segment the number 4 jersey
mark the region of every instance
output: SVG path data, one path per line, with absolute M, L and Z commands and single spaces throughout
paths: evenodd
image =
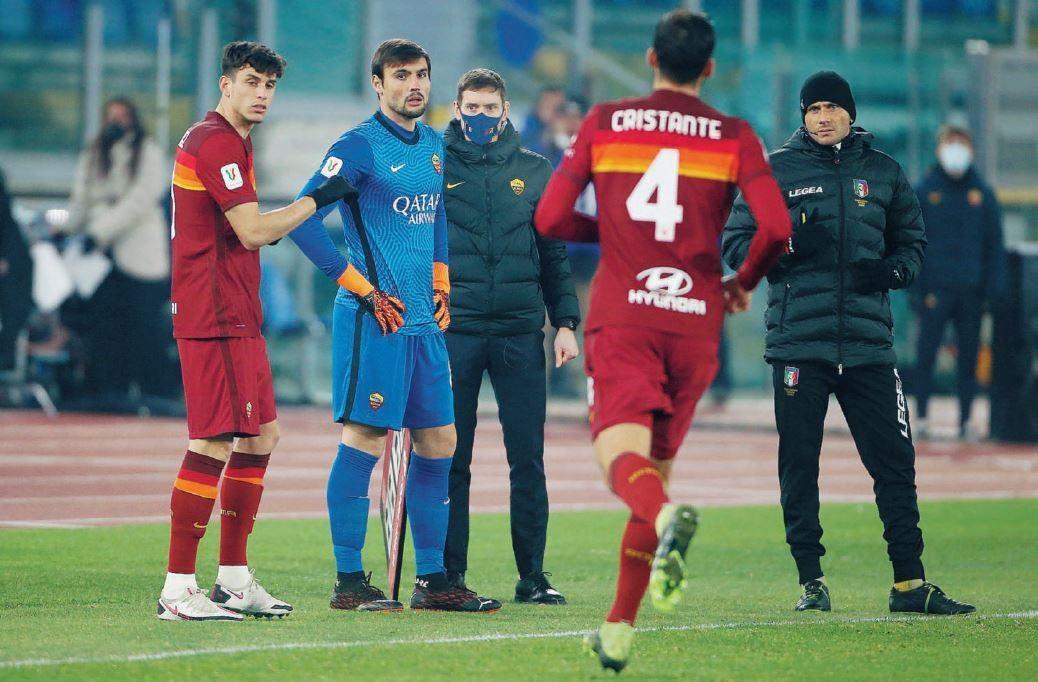
M 559 238 L 586 241 L 601 242 L 601 259 L 592 284 L 587 330 L 616 325 L 641 327 L 717 340 L 724 313 L 719 238 L 733 202 L 736 188 L 742 189 L 760 227 L 749 257 L 737 276 L 744 287 L 751 290 L 784 251 L 789 235 L 789 217 L 759 140 L 747 122 L 719 113 L 696 97 L 670 90 L 656 90 L 647 97 L 604 103 L 592 108 L 543 196 L 536 218 L 538 230 Z M 594 183 L 598 209 L 597 223 L 573 212 L 573 201 L 589 181 Z

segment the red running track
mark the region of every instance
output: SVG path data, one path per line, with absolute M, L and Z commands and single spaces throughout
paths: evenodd
M 170 488 L 186 447 L 186 428 L 180 420 L 79 414 L 65 414 L 52 420 L 32 411 L 0 411 L 0 528 L 69 527 L 167 521 Z M 778 490 L 775 468 L 776 437 L 771 426 L 770 401 L 738 401 L 723 414 L 705 414 L 688 436 L 675 465 L 671 488 L 672 496 L 704 506 L 777 504 Z M 939 442 L 920 444 L 917 467 L 920 496 L 925 499 L 1038 497 L 1038 449 L 1034 446 Z M 267 476 L 261 516 L 269 518 L 323 518 L 325 514 L 325 481 L 340 430 L 321 408 L 281 410 L 282 439 Z M 615 508 L 619 506 L 598 475 L 585 425 L 578 418 L 551 418 L 547 427 L 545 460 L 552 510 Z M 473 472 L 472 508 L 474 512 L 507 511 L 508 489 L 507 466 L 496 416 L 482 416 L 476 439 Z M 829 428 L 823 447 L 821 483 L 823 501 L 872 501 L 871 483 L 848 435 L 837 426 Z M 372 483 L 372 498 L 377 499 L 378 473 Z

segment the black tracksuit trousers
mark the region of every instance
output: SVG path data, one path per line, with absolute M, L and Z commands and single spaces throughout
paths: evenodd
M 921 420 L 927 416 L 929 399 L 932 392 L 934 366 L 947 324 L 951 320 L 955 329 L 958 351 L 957 364 L 957 388 L 959 404 L 960 427 L 969 421 L 972 404 L 977 391 L 976 370 L 984 298 L 981 291 L 952 292 L 946 291 L 931 292 L 927 298 L 932 305 L 924 305 L 920 313 L 920 330 L 917 348 L 917 367 L 915 392 L 917 400 L 918 416 Z
M 509 336 L 485 336 L 446 332 L 446 342 L 451 364 L 457 443 L 449 479 L 450 511 L 444 558 L 446 570 L 453 572 L 466 572 L 469 538 L 469 499 L 474 436 L 477 418 L 477 404 L 484 371 L 488 371 L 497 402 L 509 469 L 511 538 L 516 565 L 520 576 L 542 571 L 549 509 L 543 458 L 546 411 L 546 386 L 544 332 L 539 331 Z
M 824 575 L 819 560 L 825 553 L 819 516 L 819 464 L 824 422 L 831 393 L 835 395 L 844 414 L 863 464 L 873 479 L 877 506 L 883 525 L 895 582 L 925 577 L 921 557 L 923 549 L 915 482 L 915 453 L 911 438 L 908 411 L 900 378 L 892 365 L 865 366 L 844 368 L 842 374 L 833 366 L 819 362 L 772 362 L 776 421 L 779 438 L 778 468 L 786 538 L 797 566 L 801 583 Z

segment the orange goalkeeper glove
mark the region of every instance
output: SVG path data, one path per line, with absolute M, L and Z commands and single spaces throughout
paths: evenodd
M 375 318 L 381 330 L 383 335 L 395 333 L 404 325 L 403 314 L 406 308 L 401 300 L 383 291 L 374 288 L 367 295 L 359 298 L 361 303 Z
M 449 294 L 450 290 L 449 271 L 446 263 L 434 262 L 433 267 L 433 288 L 434 318 L 440 330 L 445 331 L 450 326 L 451 320 L 449 305 Z
M 375 318 L 383 334 L 395 333 L 403 326 L 404 322 L 402 315 L 407 309 L 401 300 L 374 287 L 351 263 L 337 280 L 339 285 L 356 295 L 360 302 Z

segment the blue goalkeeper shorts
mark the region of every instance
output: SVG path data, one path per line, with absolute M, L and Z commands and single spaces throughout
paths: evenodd
M 453 424 L 454 416 L 449 359 L 443 334 L 438 331 L 423 335 L 382 334 L 373 316 L 362 307 L 352 307 L 336 303 L 333 307 L 332 344 L 332 395 L 333 417 L 338 422 L 351 422 L 394 430 L 428 428 Z

